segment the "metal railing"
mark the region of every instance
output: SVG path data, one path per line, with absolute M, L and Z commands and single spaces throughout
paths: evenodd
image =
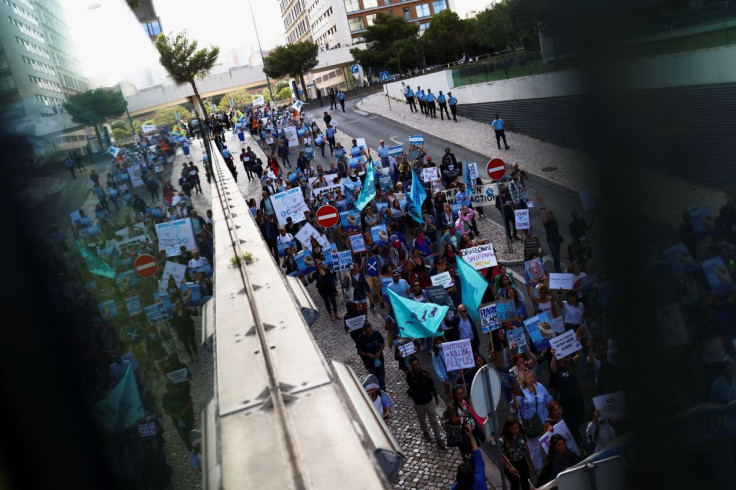
M 525 53 L 508 56 L 501 56 L 484 62 L 474 63 L 453 70 L 452 74 L 455 87 L 533 75 L 561 70 L 575 66 L 575 60 L 567 60 L 563 62 L 551 63 L 543 63 L 541 53 Z

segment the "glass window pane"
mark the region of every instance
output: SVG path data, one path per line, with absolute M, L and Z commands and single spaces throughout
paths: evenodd
M 433 9 L 435 14 L 436 14 L 441 11 L 447 9 L 447 4 L 446 0 L 439 0 L 433 2 Z

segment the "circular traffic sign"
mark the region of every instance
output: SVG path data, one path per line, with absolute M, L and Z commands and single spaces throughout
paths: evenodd
M 157 272 L 158 266 L 156 259 L 152 255 L 146 254 L 142 254 L 135 259 L 134 264 L 134 268 L 135 272 L 138 276 L 146 278 L 151 277 Z
M 470 395 L 473 402 L 473 407 L 476 413 L 481 417 L 487 417 L 497 406 L 499 402 L 501 393 L 501 381 L 498 373 L 495 368 L 485 364 L 476 374 L 471 385 Z
M 487 167 L 487 171 L 490 178 L 494 180 L 498 180 L 502 178 L 505 174 L 505 164 L 502 160 L 498 158 L 494 158 L 488 162 Z
M 324 228 L 329 228 L 334 227 L 338 223 L 339 219 L 339 215 L 338 210 L 334 206 L 328 205 L 322 205 L 317 211 L 316 216 L 316 220 L 318 224 Z

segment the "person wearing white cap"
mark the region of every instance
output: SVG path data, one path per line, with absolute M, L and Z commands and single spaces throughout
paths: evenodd
M 379 415 L 385 420 L 391 417 L 391 412 L 393 404 L 389 397 L 382 391 L 377 383 L 371 383 L 364 387 L 372 401 L 375 408 Z

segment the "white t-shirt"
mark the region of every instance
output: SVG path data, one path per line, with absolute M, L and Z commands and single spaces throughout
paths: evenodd
M 565 323 L 576 324 L 582 324 L 585 308 L 582 303 L 578 303 L 577 308 L 568 303 L 568 301 L 563 301 L 564 311 L 564 319 Z
M 279 234 L 277 238 L 277 243 L 281 244 L 285 244 L 294 241 L 294 237 L 290 233 L 286 233 L 283 235 Z
M 191 268 L 198 268 L 208 264 L 208 260 L 204 257 L 200 257 L 199 259 L 191 259 L 188 263 L 188 267 Z

